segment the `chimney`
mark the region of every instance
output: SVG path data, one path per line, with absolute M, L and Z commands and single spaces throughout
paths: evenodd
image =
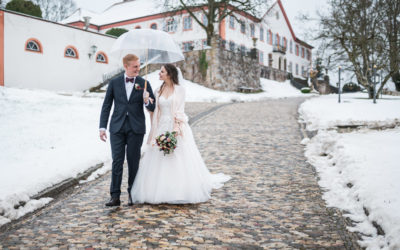
M 84 29 L 87 30 L 88 30 L 90 23 L 90 19 L 92 18 L 88 16 L 84 16 L 83 18 L 85 23 Z

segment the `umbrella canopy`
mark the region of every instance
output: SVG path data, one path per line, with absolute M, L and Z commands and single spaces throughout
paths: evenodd
M 184 57 L 181 50 L 170 34 L 163 31 L 151 29 L 135 29 L 122 34 L 115 42 L 111 50 L 111 54 L 121 58 L 128 54 L 136 54 L 143 62 L 148 61 L 152 63 L 171 63 L 184 60 Z

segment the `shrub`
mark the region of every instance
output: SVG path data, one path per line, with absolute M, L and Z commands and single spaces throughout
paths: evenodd
M 42 18 L 42 13 L 41 9 L 39 5 L 36 5 L 30 1 L 22 0 L 11 0 L 11 1 L 7 3 L 6 8 L 8 10 L 10 10 L 18 12 L 37 17 Z
M 108 35 L 114 36 L 118 37 L 127 32 L 128 32 L 128 30 L 123 28 L 113 28 L 109 30 L 105 33 Z
M 361 91 L 361 88 L 357 84 L 350 82 L 351 83 L 347 83 L 343 86 L 342 91 L 345 92 L 356 92 Z
M 312 90 L 308 87 L 303 87 L 302 89 L 301 87 L 301 92 L 304 93 L 310 93 L 311 91 Z

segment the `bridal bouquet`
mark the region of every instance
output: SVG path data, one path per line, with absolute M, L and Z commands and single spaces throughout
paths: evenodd
M 156 137 L 156 142 L 160 150 L 164 152 L 164 155 L 172 153 L 176 147 L 177 143 L 177 137 L 176 139 L 177 133 L 175 132 L 170 132 L 168 131 L 164 133 L 166 134 L 162 134 Z

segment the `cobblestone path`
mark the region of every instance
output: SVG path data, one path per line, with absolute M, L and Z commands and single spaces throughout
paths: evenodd
M 192 127 L 199 148 L 210 171 L 214 173 L 221 172 L 231 175 L 232 179 L 222 188 L 214 191 L 212 199 L 205 203 L 193 205 L 135 205 L 131 207 L 126 206 L 127 194 L 123 193 L 121 197 L 123 205 L 117 208 L 108 208 L 103 205 L 108 199 L 108 193 L 110 178 L 109 174 L 75 189 L 72 194 L 56 201 L 0 236 L 0 249 L 41 248 L 75 248 L 79 249 L 90 248 L 133 248 L 251 249 L 359 249 L 353 236 L 345 230 L 342 217 L 333 210 L 326 208 L 312 167 L 305 161 L 297 117 L 297 107 L 304 99 L 283 99 L 254 103 L 236 103 L 224 106 L 196 121 Z M 193 116 L 219 104 L 188 103 L 187 112 Z

